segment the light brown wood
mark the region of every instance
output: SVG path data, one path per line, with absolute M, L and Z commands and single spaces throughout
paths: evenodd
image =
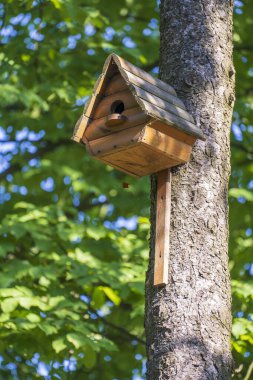
M 184 132 L 185 133 L 196 137 L 200 139 L 205 140 L 205 138 L 202 133 L 200 129 L 194 124 L 171 113 L 159 107 L 154 106 L 153 104 L 142 99 L 138 99 L 139 104 L 150 116 L 163 122 L 166 124 L 173 126 L 174 128 Z
M 74 132 L 72 138 L 73 140 L 77 142 L 81 142 L 82 139 L 84 134 L 85 130 L 87 127 L 90 121 L 91 120 L 84 115 L 82 115 L 77 122 L 75 126 Z
M 107 164 L 118 170 L 135 178 L 139 178 L 140 176 L 128 171 L 123 168 L 118 166 L 116 163 L 112 164 L 109 158 L 108 162 L 106 156 L 102 159 L 99 157 L 94 156 L 92 157 L 99 161 L 103 163 L 103 164 Z
M 108 163 L 112 166 L 122 171 L 126 172 L 130 175 L 140 177 L 151 174 L 164 169 L 170 166 L 170 167 L 174 166 L 178 163 L 168 157 L 161 155 L 157 155 L 154 160 L 154 151 L 147 146 L 137 143 L 128 147 L 127 149 L 123 148 L 118 150 L 114 153 L 112 152 L 101 157 L 99 157 L 102 161 L 106 161 Z
M 125 110 L 128 109 L 138 106 L 138 104 L 135 98 L 132 94 L 130 90 L 127 89 L 113 94 L 103 98 L 99 103 L 98 102 L 92 113 L 92 117 L 93 119 L 97 119 L 105 116 L 111 114 L 111 107 L 114 102 L 118 100 L 122 101 L 124 104 Z
M 158 173 L 157 174 L 157 188 L 156 211 L 156 220 L 155 243 L 155 252 L 154 275 L 154 286 L 160 286 L 168 284 L 168 279 L 169 247 L 170 225 L 171 192 L 171 171 L 167 169 Z
M 120 131 L 89 142 L 89 148 L 94 156 L 116 168 L 135 176 L 139 177 L 160 171 L 164 169 L 178 165 L 188 161 L 190 157 L 191 150 L 191 146 L 181 142 L 156 130 L 149 126 L 141 125 Z
M 111 78 L 106 87 L 104 95 L 106 96 L 111 95 L 120 91 L 128 89 L 128 87 L 125 80 L 119 72 L 118 74 L 116 74 Z
M 158 120 L 152 119 L 152 121 L 148 124 L 151 126 L 155 129 L 163 133 L 187 144 L 192 146 L 195 142 L 196 141 L 196 137 L 187 134 L 179 130 L 174 128 L 174 127 L 164 123 Z
M 154 150 L 154 159 L 159 153 L 159 155 L 163 154 L 176 161 L 179 163 L 185 163 L 189 161 L 192 149 L 190 145 L 184 143 L 162 133 L 147 125 L 141 139 L 142 144 L 148 145 L 150 149 Z
M 94 155 L 98 156 L 102 156 L 106 154 L 112 154 L 116 151 L 123 149 L 128 149 L 129 146 L 138 143 L 140 135 L 145 125 L 141 125 L 132 128 L 126 129 L 117 133 L 111 134 L 95 140 L 91 140 L 89 143 L 91 149 Z
M 159 157 L 161 157 L 164 162 L 168 161 L 168 168 L 171 160 L 178 165 L 189 161 L 192 149 L 190 145 L 184 143 L 162 133 L 149 126 L 143 124 L 134 127 L 119 131 L 119 132 L 96 139 L 89 142 L 90 147 L 94 155 L 100 156 L 112 154 L 116 151 L 123 149 L 127 149 L 134 143 L 138 143 L 147 147 L 153 152 L 150 161 L 150 165 L 156 165 Z M 143 165 L 147 165 L 149 163 L 148 158 L 143 157 Z
M 140 107 L 136 107 L 127 110 L 122 113 L 122 115 L 127 117 L 127 121 L 120 125 L 115 128 L 107 128 L 105 125 L 108 116 L 91 121 L 85 131 L 86 138 L 89 140 L 93 140 L 107 135 L 111 133 L 115 133 L 128 128 L 131 128 L 138 125 L 143 124 L 149 121 L 150 119 L 141 109 Z
M 126 122 L 127 122 L 127 117 L 121 114 L 113 113 L 115 114 L 108 115 L 106 118 L 105 122 L 105 126 L 111 130 L 111 129 L 115 129 L 117 126 L 121 125 Z
M 84 108 L 84 115 L 89 118 L 93 117 L 92 116 L 92 112 L 93 110 L 101 99 L 107 83 L 107 78 L 105 74 L 101 74 L 97 80 L 95 84 L 91 98 L 88 100 Z

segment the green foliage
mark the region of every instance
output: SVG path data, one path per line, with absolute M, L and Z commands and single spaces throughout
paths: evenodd
M 132 379 L 133 373 L 142 376 L 145 365 L 145 346 L 143 322 L 144 298 L 144 281 L 148 255 L 149 210 L 148 179 L 136 180 L 90 159 L 83 148 L 70 140 L 74 125 L 108 54 L 113 51 L 147 70 L 153 70 L 158 64 L 159 41 L 158 22 L 158 10 L 154 1 L 128 0 L 109 1 L 103 0 L 78 1 L 62 0 L 15 1 L 9 0 L 0 5 L 2 49 L 0 55 L 1 69 L 0 102 L 2 110 L 1 124 L 7 134 L 0 128 L 2 147 L 0 199 L 1 203 L 0 250 L 1 269 L 0 284 L 0 352 L 3 358 L 0 368 L 0 379 L 35 379 L 46 370 L 53 378 L 72 379 Z M 252 149 L 252 70 L 253 65 L 251 31 L 253 19 L 252 2 L 247 0 L 235 6 L 235 63 L 237 71 L 237 99 L 232 140 L 232 170 L 230 196 L 230 261 L 234 299 L 233 346 L 237 369 L 235 379 L 243 379 L 252 358 L 253 335 L 252 310 L 252 220 L 253 216 Z M 7 363 L 15 363 L 15 369 L 8 368 Z M 129 183 L 129 189 L 122 188 L 123 182 Z

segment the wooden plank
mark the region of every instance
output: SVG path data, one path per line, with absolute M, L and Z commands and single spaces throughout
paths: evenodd
M 88 101 L 87 101 L 85 106 L 84 108 L 84 112 L 83 112 L 86 117 L 91 118 L 93 109 L 98 103 L 101 99 L 103 91 L 101 90 L 104 90 L 106 85 L 106 76 L 103 74 L 101 74 L 98 78 L 95 84 L 92 95 Z
M 176 96 L 150 83 L 130 72 L 123 70 L 121 70 L 121 72 L 126 81 L 137 86 L 141 88 L 147 92 L 157 96 L 162 99 L 184 110 L 185 110 L 185 106 L 183 102 Z
M 120 57 L 115 54 L 112 54 L 111 56 L 113 60 L 117 63 L 118 67 L 130 72 L 150 83 L 158 87 L 167 92 L 169 92 L 174 95 L 177 96 L 176 92 L 173 87 L 160 80 L 159 79 L 154 77 L 146 72 Z
M 106 87 L 104 95 L 107 96 L 118 92 L 123 90 L 128 89 L 128 87 L 125 80 L 119 72 L 118 74 L 116 74 L 111 78 Z
M 118 170 L 135 178 L 139 178 L 140 176 L 125 169 L 119 166 L 115 163 L 112 163 L 110 160 L 111 156 L 108 156 L 108 161 L 106 156 L 102 158 L 100 157 L 93 156 L 93 158 L 103 163 L 104 164 L 111 166 L 117 170 Z
M 201 130 L 192 123 L 188 121 L 170 113 L 144 100 L 138 98 L 138 102 L 143 109 L 145 109 L 148 114 L 152 117 L 156 119 L 158 119 L 171 126 L 190 135 L 195 136 L 200 139 L 205 140 L 205 138 Z
M 99 158 L 117 169 L 128 173 L 128 174 L 140 177 L 148 175 L 164 169 L 170 166 L 174 166 L 178 163 L 164 155 L 158 155 L 153 153 L 155 152 L 147 146 L 137 143 L 137 144 L 125 147 L 115 152 L 111 151 L 104 155 Z
M 143 99 L 147 101 L 153 105 L 171 113 L 174 114 L 180 118 L 184 119 L 194 124 L 194 120 L 193 118 L 187 111 L 172 104 L 160 97 L 156 96 L 153 94 L 143 89 L 132 84 L 131 86 L 138 97 Z M 163 93 L 158 95 L 163 96 Z
M 190 145 L 184 143 L 170 136 L 164 134 L 149 126 L 146 126 L 144 133 L 141 138 L 141 143 L 149 146 L 149 148 L 155 151 L 154 158 L 159 154 L 159 155 L 163 154 L 179 163 L 184 163 L 189 162 L 192 149 Z
M 91 118 L 95 108 L 98 104 L 105 94 L 105 92 L 112 75 L 114 75 L 116 71 L 117 72 L 119 73 L 119 71 L 116 65 L 110 65 L 107 70 L 107 72 L 103 72 L 98 78 L 94 86 L 93 91 L 91 98 L 87 102 L 84 108 L 84 113 L 87 117 Z
M 106 127 L 105 123 L 107 119 L 107 116 L 91 121 L 87 128 L 85 132 L 85 136 L 89 141 L 97 139 L 107 135 L 119 132 L 119 131 L 139 125 L 149 121 L 150 119 L 140 107 L 135 107 L 137 108 L 132 108 L 125 111 L 121 114 L 127 117 L 127 120 L 122 124 L 115 127 L 110 128 Z
M 152 119 L 150 123 L 149 121 L 149 125 L 153 128 L 169 136 L 173 137 L 179 141 L 181 141 L 187 144 L 192 146 L 195 142 L 197 138 L 193 136 L 189 135 L 166 124 L 165 123 L 158 120 Z M 87 129 L 88 130 L 89 126 Z
M 154 275 L 154 286 L 160 286 L 168 284 L 168 274 L 169 252 L 170 219 L 171 199 L 171 171 L 167 169 L 157 174 L 157 188 L 156 211 L 156 220 L 155 243 L 155 252 Z
M 89 141 L 90 148 L 95 156 L 102 156 L 109 153 L 110 154 L 119 150 L 124 149 L 129 146 L 138 143 L 140 136 L 145 125 L 139 125 L 138 126 L 121 131 L 112 135 L 111 134 L 95 140 Z
M 107 75 L 107 76 L 111 77 L 117 73 L 119 69 L 118 70 L 118 65 L 113 58 L 113 54 L 110 54 L 106 59 L 106 60 L 103 66 L 102 73 Z
M 191 150 L 191 146 L 178 141 L 144 124 L 139 126 L 130 128 L 89 142 L 89 148 L 94 156 L 117 168 L 122 168 L 126 172 L 139 176 L 151 174 L 166 168 L 175 166 L 187 162 L 190 158 Z
M 74 131 L 72 138 L 73 140 L 77 142 L 81 142 L 82 139 L 84 134 L 85 130 L 87 127 L 90 121 L 91 120 L 84 115 L 82 115 L 77 122 L 75 126 Z
M 115 101 L 119 100 L 123 102 L 124 104 L 125 110 L 128 109 L 139 106 L 135 98 L 129 89 L 128 89 L 113 94 L 103 98 L 91 114 L 92 119 L 98 119 L 107 115 L 111 114 L 111 106 Z

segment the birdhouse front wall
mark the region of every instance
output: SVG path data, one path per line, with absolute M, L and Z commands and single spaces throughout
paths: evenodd
M 144 124 L 150 119 L 138 104 L 135 98 L 129 89 L 125 81 L 117 71 L 108 81 L 103 95 L 99 94 L 99 99 L 90 116 L 92 120 L 90 122 L 85 132 L 85 137 L 90 141 L 125 129 Z M 118 115 L 118 123 L 116 119 L 114 125 L 110 125 L 109 120 L 111 115 Z

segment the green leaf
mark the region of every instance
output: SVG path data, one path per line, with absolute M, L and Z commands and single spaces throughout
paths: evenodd
M 38 326 L 47 336 L 52 335 L 58 333 L 58 331 L 56 327 L 52 325 L 48 324 L 50 323 L 42 322 L 44 323 L 40 323 Z
M 82 347 L 84 347 L 87 342 L 87 340 L 85 336 L 84 337 L 81 333 L 75 334 L 77 333 L 70 333 L 66 335 L 67 339 L 67 340 L 73 344 L 76 349 L 78 349 Z
M 248 320 L 244 318 L 235 318 L 234 321 L 232 328 L 232 334 L 237 338 L 238 338 L 242 335 L 252 334 L 253 332 L 253 322 Z
M 18 305 L 18 300 L 17 300 L 13 298 L 7 298 L 2 301 L 1 302 L 1 308 L 4 313 L 10 313 L 15 310 Z
M 27 313 L 26 319 L 30 321 L 31 322 L 35 323 L 40 322 L 41 319 L 38 315 L 33 313 L 29 313 L 28 315 Z
M 105 302 L 105 296 L 103 290 L 102 291 L 101 287 L 96 287 L 94 291 L 92 297 L 92 303 L 95 308 L 100 308 Z
M 52 342 L 52 346 L 54 350 L 57 354 L 65 349 L 68 346 L 65 343 L 65 339 L 63 338 L 59 338 L 57 339 Z
M 119 305 L 120 305 L 121 300 L 117 293 L 111 288 L 109 287 L 100 287 L 106 295 L 114 304 L 118 306 Z

